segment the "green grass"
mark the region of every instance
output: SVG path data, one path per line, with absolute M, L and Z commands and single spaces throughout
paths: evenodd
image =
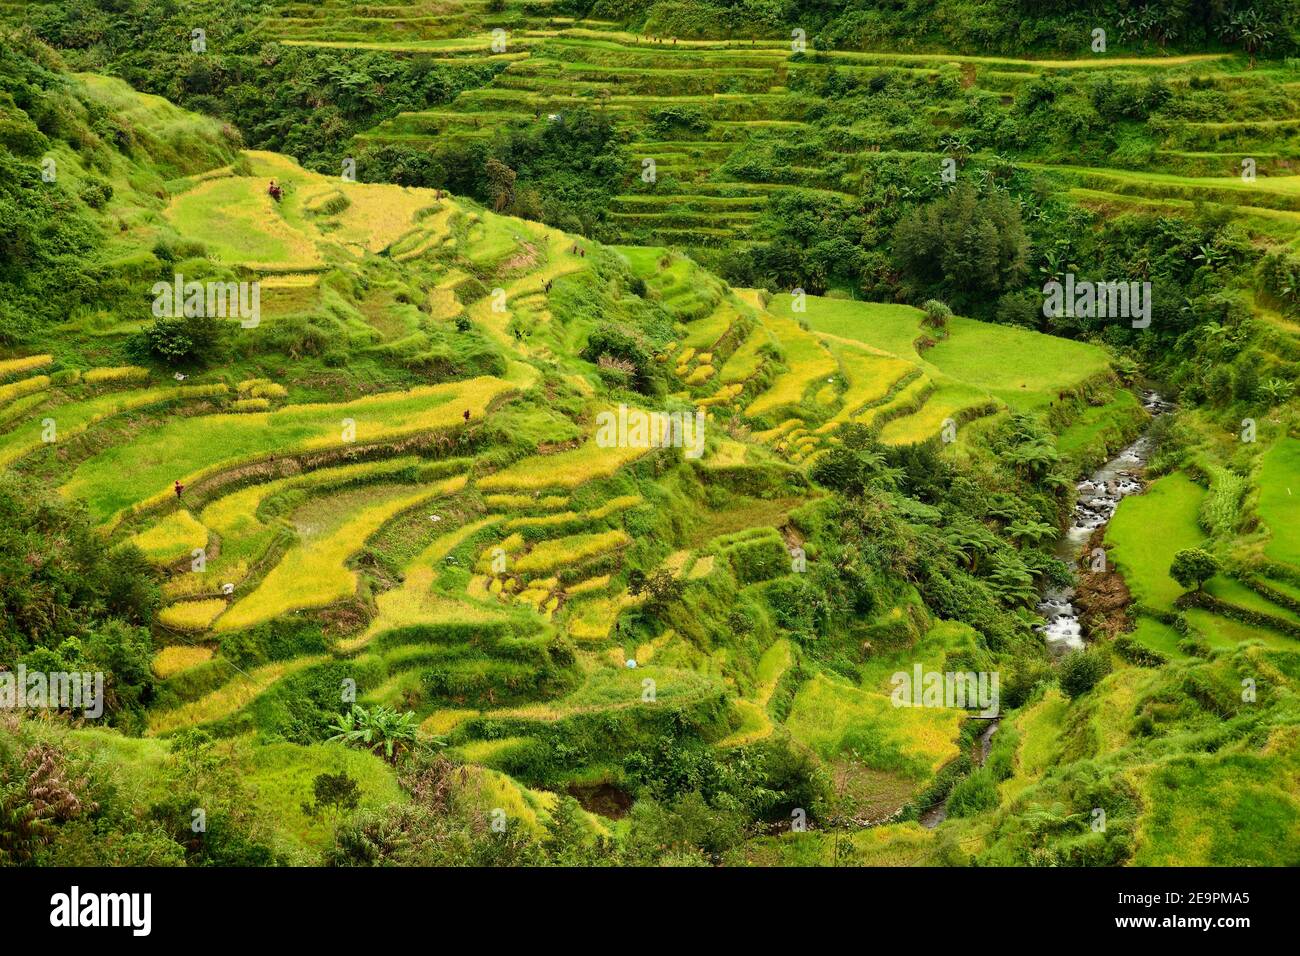
M 1234 578 L 1219 575 L 1204 584 L 1204 590 L 1213 597 L 1230 604 L 1300 625 L 1300 616 L 1290 609 L 1274 603 Z
M 910 361 L 918 359 L 913 343 L 921 334 L 922 311 L 908 306 L 810 296 L 806 297 L 806 312 L 797 313 L 792 310 L 793 298 L 787 294 L 773 296 L 768 306 L 769 311 L 778 316 L 805 320 L 814 331 L 836 336 L 873 347 Z
M 1058 392 L 1106 371 L 1110 365 L 1105 351 L 1096 346 L 1009 326 L 997 325 L 956 317 L 949 322 L 949 335 L 924 354 L 925 359 L 953 378 L 979 387 L 1016 410 L 1027 411 L 1040 408 L 1056 398 Z
M 270 743 L 250 745 L 242 765 L 241 781 L 252 791 L 254 809 L 274 823 L 274 831 L 281 848 L 302 863 L 318 863 L 320 851 L 332 844 L 336 821 L 328 809 L 314 818 L 304 813 L 303 804 L 314 803 L 313 781 L 320 774 L 345 772 L 360 785 L 359 808 L 374 810 L 405 802 L 408 798 L 399 785 L 391 768 L 378 757 L 366 751 L 330 743 L 310 744 Z
M 15 422 L 13 428 L 0 437 L 0 467 L 9 465 L 43 445 L 48 434 L 52 442 L 58 442 L 80 434 L 105 419 L 150 406 L 173 401 L 224 394 L 224 385 L 188 386 L 116 392 L 81 401 L 75 401 L 26 414 Z
M 1140 615 L 1133 630 L 1129 636 L 1140 645 L 1165 656 L 1171 660 L 1187 659 L 1187 655 L 1177 646 L 1182 637 L 1174 628 L 1148 615 Z
M 1020 737 L 1012 776 L 999 785 L 1004 802 L 1012 800 L 1043 777 L 1059 758 L 1061 750 L 1061 741 L 1071 702 L 1053 687 L 1039 700 L 1021 710 L 1011 721 Z
M 1259 473 L 1258 513 L 1271 533 L 1265 548 L 1266 555 L 1276 561 L 1300 567 L 1300 440 L 1286 437 L 1273 446 L 1262 458 Z
M 425 431 L 461 426 L 461 410 L 468 408 L 475 419 L 481 420 L 489 402 L 509 387 L 500 379 L 485 377 L 461 382 L 421 387 L 406 392 L 382 393 L 346 403 L 290 406 L 268 413 L 235 414 L 173 419 L 137 435 L 131 444 L 110 448 L 82 463 L 62 490 L 67 495 L 85 499 L 94 517 L 102 521 L 132 506 L 165 500 L 175 479 L 188 484 L 226 468 L 272 455 L 344 447 L 344 419 L 355 422 L 355 443 L 387 440 Z
M 623 466 L 647 454 L 649 449 L 627 447 L 615 448 L 601 448 L 593 438 L 575 449 L 550 455 L 529 457 L 501 471 L 484 477 L 476 483 L 483 491 L 537 491 L 553 488 L 571 489 L 588 481 L 610 476 Z
M 605 532 L 574 535 L 541 542 L 530 551 L 514 561 L 511 570 L 527 576 L 537 576 L 582 562 L 611 551 L 625 547 L 631 543 L 631 539 L 621 529 Z
M 183 728 L 212 722 L 235 713 L 250 703 L 279 680 L 305 668 L 324 661 L 325 657 L 301 657 L 292 661 L 271 663 L 236 675 L 224 685 L 198 699 L 168 710 L 154 710 L 149 714 L 148 731 L 151 735 L 163 735 Z
M 1271 649 L 1287 651 L 1300 651 L 1300 642 L 1289 636 L 1269 629 L 1252 626 L 1200 608 L 1193 608 L 1183 612 L 1184 618 L 1201 634 L 1212 649 L 1229 649 L 1246 642 L 1259 642 Z
M 939 437 L 945 421 L 950 420 L 957 421 L 963 412 L 989 404 L 988 394 L 973 386 L 953 381 L 944 380 L 938 383 L 936 389 L 930 394 L 917 412 L 890 420 L 881 429 L 880 438 L 883 443 L 896 445 L 919 443 Z
M 148 250 L 157 231 L 200 240 L 224 264 L 276 271 L 282 288 L 312 289 L 282 313 L 331 320 L 337 335 L 305 357 L 260 348 L 265 328 L 238 348 L 231 366 L 191 372 L 196 381 L 266 380 L 271 408 L 230 415 L 233 393 L 124 388 L 138 371 L 96 372 L 74 385 L 62 372 L 124 361 L 113 337 L 126 327 L 75 317 L 75 332 L 97 331 L 96 348 L 0 363 L 0 462 L 41 448 L 34 424 L 49 413 L 63 438 L 183 394 L 213 401 L 192 417 L 159 409 L 44 453 L 98 522 L 121 521 L 114 543 L 132 537 L 157 564 L 176 562 L 205 542 L 213 552 L 207 575 L 175 574 L 166 584 L 159 635 L 217 629 L 228 644 L 173 645 L 155 656 L 166 700 L 146 715 L 150 737 L 195 725 L 260 731 L 237 740 L 238 774 L 293 862 L 315 862 L 332 822 L 300 810 L 316 773 L 347 768 L 363 787 L 363 807 L 403 801 L 391 769 L 368 754 L 331 745 L 263 744 L 266 704 L 320 665 L 356 654 L 358 669 L 373 668 L 363 700 L 415 710 L 427 733 L 448 734 L 472 766 L 462 778 L 481 808 L 501 807 L 539 833 L 556 794 L 527 790 L 502 769 L 529 780 L 607 779 L 624 784 L 622 758 L 638 741 L 637 727 L 675 728 L 724 749 L 789 735 L 843 797 L 882 818 L 912 799 L 959 752 L 964 712 L 893 706 L 889 676 L 918 662 L 927 670 L 979 668 L 1004 661 L 970 625 L 936 620 L 922 635 L 920 596 L 881 570 L 873 595 L 885 601 L 851 629 L 832 628 L 804 648 L 776 628 L 763 586 L 738 587 L 735 577 L 747 548 L 780 552 L 800 534 L 817 545 L 808 555 L 815 571 L 833 530 L 791 463 L 806 464 L 842 422 L 869 421 L 886 443 L 931 439 L 945 420 L 976 408 L 1043 413 L 1061 394 L 1108 373 L 1108 352 L 1093 345 L 955 317 L 941 339 L 915 307 L 811 296 L 795 314 L 791 297 L 731 288 L 700 265 L 763 238 L 761 214 L 780 184 L 728 180 L 727 158 L 748 137 L 781 138 L 786 145 L 831 125 L 802 114 L 817 98 L 785 86 L 821 70 L 778 44 L 685 43 L 671 51 L 636 43 L 628 33 L 561 29 L 567 36 L 527 38 L 535 56 L 441 108 L 394 117 L 384 125 L 407 144 L 463 133 L 482 120 L 485 138 L 542 107 L 566 108 L 610 78 L 614 122 L 625 128 L 666 105 L 699 108 L 707 131 L 642 131 L 632 156 L 656 156 L 668 181 L 663 192 L 615 196 L 613 225 L 649 242 L 717 242 L 696 261 L 675 248 L 626 246 L 617 251 L 646 285 L 647 311 L 626 310 L 628 277 L 591 242 L 424 191 L 340 182 L 271 153 L 248 152 L 232 170 L 143 189 L 149 205 L 115 223 L 123 187 L 103 222 L 115 243 Z M 1218 653 L 1207 663 L 1178 651 L 1179 632 L 1140 612 L 1132 639 L 1174 660 L 1169 670 L 1121 665 L 1094 692 L 1071 703 L 1049 681 L 1007 725 L 1012 778 L 1000 782 L 1001 807 L 931 834 L 912 823 L 766 839 L 736 853 L 745 862 L 928 863 L 954 835 L 964 863 L 995 825 L 1021 831 L 1032 817 L 1035 839 L 1062 813 L 1078 814 L 1062 784 L 1072 762 L 1091 757 L 1087 772 L 1145 788 L 1139 860 L 1178 863 L 1178 835 L 1190 835 L 1186 859 L 1212 863 L 1250 858 L 1250 836 L 1272 841 L 1258 859 L 1295 859 L 1294 729 L 1260 725 L 1235 738 L 1187 693 L 1192 672 L 1259 649 L 1235 650 L 1243 640 L 1289 650 L 1300 641 L 1192 609 L 1184 618 Z M 618 397 L 573 353 L 598 321 L 636 323 L 670 379 L 679 365 L 697 400 L 725 385 L 712 420 L 722 447 L 698 466 L 592 440 L 592 416 Z M 1205 540 L 1196 523 L 1203 492 L 1183 473 L 1124 503 L 1108 534 L 1112 556 L 1142 607 L 1168 612 L 1182 591 L 1166 573 L 1174 552 Z M 486 60 L 478 4 L 470 11 L 268 20 L 269 33 Z M 1122 63 L 882 54 L 831 55 L 828 60 L 895 85 L 958 76 L 948 61 L 964 61 L 997 76 L 983 92 L 1014 89 L 1048 70 Z M 1258 506 L 1269 559 L 1300 567 L 1289 491 L 1300 468 L 1293 438 L 1264 455 Z M 1116 443 L 1144 414 L 1131 392 L 1092 390 L 1058 447 L 1074 468 Z M 829 161 L 793 151 L 782 168 L 753 176 L 856 189 L 878 162 L 930 162 L 938 154 L 920 144 Z M 276 621 L 324 628 L 330 654 L 275 661 L 231 675 L 225 652 L 254 647 Z M 1222 180 L 1066 169 L 1117 190 L 1236 199 L 1248 194 Z M 681 603 L 660 614 L 626 593 L 625 569 L 670 568 L 688 588 Z M 153 786 L 165 744 L 94 739 L 97 761 L 128 763 L 140 795 Z M 164 104 L 105 84 L 109 99 L 126 97 L 132 125 L 184 145 Z M 1249 610 L 1300 620 L 1226 576 L 1209 593 Z M 726 419 L 745 408 L 772 427 L 770 450 Z M 461 362 L 477 347 L 503 376 L 468 379 Z M 1300 208 L 1300 187 L 1273 178 L 1268 202 Z M 504 576 L 475 564 L 495 542 L 508 544 Z M 351 456 L 342 425 L 354 421 L 364 464 L 335 465 Z M 606 754 L 587 756 L 575 735 L 594 727 Z M 870 118 L 842 132 L 869 138 L 894 121 Z M 190 484 L 194 515 L 171 499 L 171 481 Z M 510 300 L 505 316 L 480 293 L 500 284 Z M 439 432 L 419 454 L 399 445 L 418 432 Z M 427 364 L 384 365 L 420 344 Z M 1133 730 L 1140 713 L 1163 725 L 1149 738 Z M 265 195 L 266 178 L 289 186 L 284 203 Z M 458 689 L 429 694 L 434 667 Z M 1203 724 L 1188 738 L 1173 724 L 1191 713 Z M 961 454 L 986 455 L 978 425 Z M 918 124 L 953 120 L 952 111 L 917 112 Z M 474 21 L 474 37 L 431 38 Z M 658 711 L 641 700 L 646 678 L 654 679 Z M 726 341 L 698 376 L 699 355 Z M 233 598 L 214 597 L 220 581 L 236 586 Z M 519 342 L 508 323 L 533 323 Z
M 808 746 L 825 759 L 837 758 L 854 749 L 866 764 L 876 769 L 901 772 L 910 775 L 932 772 L 957 754 L 956 737 L 965 712 L 939 708 L 895 707 L 887 694 L 862 690 L 819 673 L 800 687 L 785 725 L 795 739 Z
M 1104 404 L 1086 406 L 1064 430 L 1057 434 L 1057 451 L 1073 464 L 1076 472 L 1081 472 L 1091 465 L 1103 461 L 1106 453 L 1116 448 L 1146 420 L 1146 414 L 1134 393 L 1118 387 Z
M 847 386 L 843 392 L 841 409 L 830 419 L 830 423 L 840 423 L 849 420 L 865 406 L 879 402 L 886 397 L 899 380 L 914 368 L 912 364 L 900 359 L 875 353 L 846 343 L 828 345 L 829 349 L 839 363 L 842 374 L 847 381 Z
M 1178 472 L 1152 482 L 1143 494 L 1124 498 L 1107 530 L 1105 539 L 1111 558 L 1121 572 L 1135 599 L 1143 605 L 1161 611 L 1172 610 L 1174 602 L 1185 590 L 1168 574 L 1175 552 L 1201 546 L 1206 539 L 1198 524 L 1199 509 L 1204 490 L 1183 473 Z
M 267 193 L 266 183 L 250 177 L 229 178 L 206 181 L 174 200 L 168 211 L 169 220 L 183 233 L 203 243 L 218 260 L 228 264 L 306 270 L 317 268 L 323 261 L 310 235 L 288 223 L 280 211 L 280 207 Z
M 132 537 L 131 542 L 140 548 L 151 562 L 157 564 L 168 564 L 188 555 L 194 550 L 204 548 L 208 540 L 208 530 L 186 510 L 178 510 L 161 519 L 145 531 Z
M 742 718 L 742 726 L 718 744 L 721 746 L 741 746 L 766 737 L 773 731 L 773 725 L 767 711 L 768 705 L 782 676 L 794 665 L 797 655 L 794 645 L 783 637 L 774 642 L 759 659 L 755 675 L 755 686 L 751 697 L 736 700 L 735 705 Z
M 918 412 L 886 423 L 881 440 L 896 444 L 924 441 L 937 435 L 945 419 L 993 400 L 1020 411 L 1040 410 L 1057 399 L 1060 393 L 1109 370 L 1108 356 L 1102 348 L 1030 331 L 955 317 L 948 323 L 947 336 L 919 355 L 914 344 L 924 335 L 937 338 L 937 332 L 922 327 L 923 312 L 908 306 L 808 296 L 804 313 L 792 312 L 794 298 L 784 294 L 773 297 L 767 308 L 777 315 L 803 319 L 830 343 L 841 341 L 859 343 L 903 359 L 928 372 L 937 388 Z
M 773 413 L 798 403 L 811 388 L 825 384 L 826 379 L 838 373 L 838 363 L 815 336 L 790 319 L 759 317 L 766 329 L 779 344 L 787 370 L 777 376 L 769 388 L 758 396 L 745 411 L 746 416 L 755 417 Z
M 1179 757 L 1152 770 L 1142 785 L 1144 808 L 1133 866 L 1289 866 L 1300 858 L 1300 811 L 1295 803 L 1293 782 L 1297 770 L 1295 728 L 1273 731 L 1280 739 L 1267 756 L 1256 753 L 1196 754 Z
M 344 562 L 364 545 L 367 539 L 396 514 L 438 493 L 435 487 L 417 488 L 401 485 L 370 485 L 314 499 L 292 517 L 301 538 L 248 596 L 238 601 L 217 620 L 217 630 L 224 632 L 246 628 L 304 608 L 321 607 L 354 595 L 358 577 Z

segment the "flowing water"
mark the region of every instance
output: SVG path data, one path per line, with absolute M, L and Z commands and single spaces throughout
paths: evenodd
M 991 750 L 992 738 L 999 726 L 1000 720 L 995 718 L 991 720 L 976 740 L 974 759 L 975 767 L 983 766 Z M 932 829 L 945 820 L 947 816 L 948 796 L 941 801 L 923 813 L 919 819 L 920 824 L 927 829 Z
M 1143 474 L 1150 452 L 1150 440 L 1145 433 L 1076 485 L 1078 493 L 1070 527 L 1058 538 L 1053 554 L 1076 570 L 1081 552 L 1096 530 L 1105 526 L 1110 521 L 1123 497 L 1143 491 L 1144 485 Z M 1073 604 L 1074 591 L 1072 587 L 1044 587 L 1037 608 L 1046 623 L 1038 627 L 1054 657 L 1084 647 L 1078 611 Z M 982 766 L 991 750 L 991 739 L 1000 723 L 994 718 L 977 739 L 975 765 Z M 1153 390 L 1142 393 L 1142 405 L 1153 418 L 1169 410 L 1172 406 Z M 934 828 L 946 818 L 948 798 L 921 814 L 919 822 L 926 828 Z
M 1078 495 L 1070 527 L 1058 540 L 1054 549 L 1055 556 L 1075 569 L 1082 550 L 1097 529 L 1104 527 L 1109 522 L 1123 498 L 1141 491 L 1144 486 L 1142 474 L 1149 456 L 1150 441 L 1145 433 L 1077 485 Z M 1045 621 L 1039 628 L 1053 657 L 1084 647 L 1078 612 L 1073 603 L 1074 587 L 1044 587 L 1036 608 Z M 1145 391 L 1142 397 L 1143 406 L 1154 418 L 1172 407 L 1155 391 Z

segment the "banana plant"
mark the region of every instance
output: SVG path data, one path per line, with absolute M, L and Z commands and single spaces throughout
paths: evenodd
M 352 710 L 339 715 L 328 729 L 333 733 L 327 740 L 362 747 L 392 762 L 414 743 L 416 736 L 415 713 L 410 711 L 401 713 L 379 704 L 369 710 L 359 705 L 353 705 Z

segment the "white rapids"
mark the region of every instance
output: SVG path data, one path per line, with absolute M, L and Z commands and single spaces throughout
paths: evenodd
M 1056 556 L 1075 569 L 1081 552 L 1096 530 L 1105 526 L 1112 518 L 1121 500 L 1144 489 L 1142 474 L 1150 453 L 1150 440 L 1144 435 L 1126 447 L 1091 475 L 1077 483 L 1077 497 L 1071 525 L 1059 539 L 1054 550 Z M 1058 656 L 1085 646 L 1078 612 L 1073 603 L 1074 587 L 1045 587 L 1037 608 L 1045 623 L 1038 626 L 1051 653 Z M 1152 390 L 1143 393 L 1143 406 L 1154 418 L 1173 407 Z

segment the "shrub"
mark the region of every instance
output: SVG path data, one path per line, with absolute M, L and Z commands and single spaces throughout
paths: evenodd
M 206 316 L 188 316 L 177 318 L 159 318 L 131 338 L 127 344 L 128 353 L 137 360 L 155 359 L 171 365 L 187 364 L 194 365 L 207 365 L 222 358 L 228 330 L 225 320 Z
M 967 817 L 997 807 L 999 801 L 997 785 L 993 775 L 988 769 L 982 768 L 961 779 L 953 788 L 949 797 L 947 807 L 949 815 L 953 817 Z
M 113 188 L 109 183 L 98 180 L 88 180 L 79 191 L 79 196 L 83 202 L 95 209 L 102 209 L 113 196 Z
M 1060 664 L 1059 680 L 1062 691 L 1070 698 L 1074 699 L 1088 692 L 1104 677 L 1110 672 L 1109 654 L 1105 648 L 1098 646 L 1074 652 L 1063 658 Z
M 943 302 L 936 299 L 930 299 L 922 304 L 922 309 L 926 314 L 926 323 L 933 328 L 940 329 L 945 328 L 953 315 L 952 310 Z

